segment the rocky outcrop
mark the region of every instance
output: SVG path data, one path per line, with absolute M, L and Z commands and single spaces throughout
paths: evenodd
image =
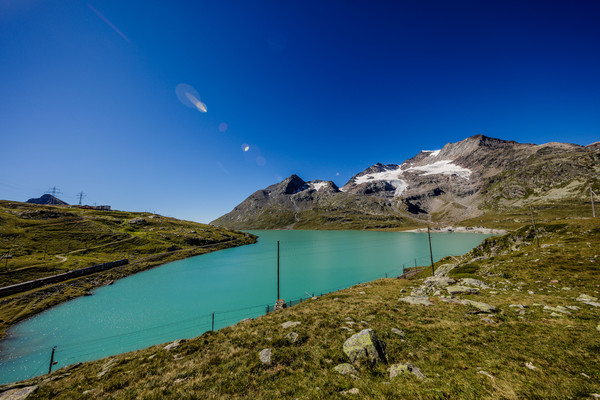
M 365 362 L 372 365 L 378 362 L 387 362 L 387 357 L 385 349 L 385 345 L 378 337 L 371 328 L 365 329 L 347 339 L 343 346 L 343 351 L 351 362 Z
M 45 194 L 38 198 L 31 198 L 26 201 L 27 203 L 45 205 L 67 205 L 69 204 L 61 200 L 56 197 L 49 194 Z

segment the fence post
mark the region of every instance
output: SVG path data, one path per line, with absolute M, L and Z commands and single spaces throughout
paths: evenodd
M 215 316 L 215 312 L 213 312 L 212 315 L 212 324 L 211 331 L 214 332 L 214 324 Z
M 49 367 L 48 374 L 50 374 L 52 369 L 52 367 L 54 363 L 54 353 L 55 355 L 56 346 L 55 345 L 52 349 L 50 362 Z

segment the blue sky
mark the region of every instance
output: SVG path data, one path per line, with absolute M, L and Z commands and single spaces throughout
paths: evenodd
M 61 189 L 63 200 L 75 204 L 78 191 L 87 193 L 86 203 L 109 204 L 115 209 L 156 212 L 179 218 L 207 222 L 227 212 L 252 193 L 294 173 L 306 180 L 325 179 L 342 186 L 350 177 L 376 162 L 400 163 L 423 149 L 433 150 L 475 134 L 533 143 L 561 141 L 585 145 L 600 140 L 600 3 L 593 1 L 379 1 L 190 1 L 168 2 L 148 1 L 0 0 L 0 199 L 25 201 L 55 186 Z M 206 112 L 184 105 L 175 89 L 183 83 L 206 107 Z

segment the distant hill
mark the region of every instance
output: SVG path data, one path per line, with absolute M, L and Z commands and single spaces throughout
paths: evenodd
M 35 204 L 48 205 L 67 205 L 69 204 L 61 200 L 54 196 L 47 194 L 45 194 L 38 198 L 32 198 L 28 200 L 27 199 L 27 203 Z
M 306 182 L 294 174 L 281 182 L 254 193 L 232 211 L 212 222 L 218 226 L 243 229 L 369 229 L 404 227 L 429 221 L 452 224 L 505 208 L 521 207 L 527 204 L 542 204 L 552 201 L 565 203 L 586 201 L 589 197 L 589 186 L 600 186 L 600 143 L 595 143 L 585 147 L 568 143 L 524 144 L 477 135 L 455 143 L 449 143 L 439 150 L 423 151 L 400 164 L 376 164 L 353 176 L 341 189 L 332 182 L 318 181 Z

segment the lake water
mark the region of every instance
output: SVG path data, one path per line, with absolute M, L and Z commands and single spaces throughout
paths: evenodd
M 276 281 L 277 241 L 280 241 L 280 294 L 286 301 L 329 292 L 379 278 L 401 274 L 403 266 L 429 265 L 429 249 L 427 234 L 418 233 L 342 231 L 250 231 L 260 237 L 257 244 L 224 250 L 175 262 L 119 280 L 112 285 L 97 289 L 94 296 L 77 298 L 31 318 L 9 329 L 7 339 L 0 342 L 0 384 L 16 381 L 47 373 L 52 349 L 56 345 L 54 369 L 81 361 L 92 360 L 182 338 L 195 337 L 212 328 L 214 314 L 215 330 L 233 324 L 244 318 L 265 314 L 265 306 L 274 304 L 277 294 Z M 436 233 L 431 235 L 435 261 L 447 255 L 463 255 L 491 235 L 464 233 Z

